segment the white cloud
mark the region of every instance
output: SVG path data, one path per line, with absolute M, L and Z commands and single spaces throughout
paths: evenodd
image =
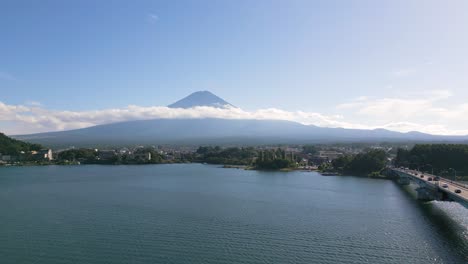
M 340 127 L 347 124 L 338 120 L 342 117 L 336 116 L 329 116 L 318 113 L 312 113 L 299 111 L 291 112 L 273 108 L 263 109 L 251 112 L 233 107 L 224 108 L 202 107 L 197 107 L 189 109 L 171 108 L 159 106 L 149 107 L 143 107 L 134 105 L 130 105 L 124 108 L 120 108 L 88 111 L 64 111 L 50 110 L 40 106 L 8 105 L 0 102 L 0 121 L 16 122 L 18 125 L 6 132 L 10 134 L 17 133 L 30 133 L 48 131 L 63 130 L 81 128 L 101 124 L 124 121 L 146 119 L 169 118 L 214 118 L 237 119 L 262 119 L 289 120 L 299 122 L 305 124 L 311 124 L 330 127 Z
M 147 15 L 147 19 L 149 23 L 154 24 L 159 20 L 159 16 L 155 14 L 151 13 Z
M 395 122 L 386 124 L 381 127 L 382 128 L 390 130 L 404 132 L 417 131 L 425 133 L 433 134 L 438 135 L 468 135 L 468 129 L 449 130 L 445 126 L 441 125 L 434 124 L 430 125 L 424 125 L 416 123 L 408 122 Z
M 468 128 L 459 126 L 468 123 L 468 104 L 457 105 L 449 107 L 440 107 L 439 104 L 454 95 L 449 90 L 434 90 L 418 94 L 414 94 L 400 97 L 380 98 L 368 98 L 356 100 L 338 105 L 336 109 L 349 113 L 348 117 L 354 116 L 353 120 L 378 120 L 381 125 L 373 125 L 373 127 L 379 127 L 402 132 L 417 131 L 435 134 L 443 134 L 468 135 Z M 451 129 L 446 128 L 451 126 Z
M 439 90 L 424 92 L 426 93 L 398 98 L 377 98 L 362 96 L 352 101 L 335 106 L 342 115 L 330 115 L 316 112 L 294 111 L 288 111 L 275 108 L 271 108 L 248 111 L 233 107 L 222 108 L 204 107 L 197 107 L 189 109 L 177 109 L 160 106 L 146 107 L 132 105 L 122 108 L 117 108 L 87 111 L 67 111 L 51 110 L 35 102 L 30 102 L 26 105 L 10 105 L 0 102 L 0 124 L 7 122 L 14 125 L 4 126 L 0 130 L 9 134 L 20 134 L 73 129 L 108 123 L 133 120 L 167 118 L 213 118 L 236 119 L 255 119 L 288 120 L 297 122 L 307 125 L 313 125 L 325 127 L 337 127 L 361 129 L 371 129 L 382 128 L 402 132 L 417 131 L 434 134 L 453 135 L 468 135 L 468 103 L 448 108 L 438 107 L 439 102 L 452 96 L 451 91 Z

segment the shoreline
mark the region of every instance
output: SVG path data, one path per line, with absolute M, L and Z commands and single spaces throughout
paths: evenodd
M 60 163 L 30 163 L 10 164 L 12 163 L 4 164 L 0 164 L 0 168 L 3 167 L 31 167 L 38 166 L 36 167 L 49 166 L 74 166 L 93 165 L 114 166 L 129 165 L 133 165 L 137 166 L 142 165 L 154 165 L 175 164 L 192 164 L 196 163 L 203 164 L 200 162 L 173 162 L 151 163 L 82 163 L 76 162 L 78 163 L 70 163 L 66 164 Z
M 36 167 L 51 166 L 75 166 L 92 165 L 113 166 L 132 165 L 130 166 L 149 165 L 156 165 L 179 164 L 190 164 L 213 165 L 217 165 L 222 168 L 231 169 L 258 170 L 256 171 L 280 171 L 284 172 L 299 171 L 318 171 L 316 170 L 307 169 L 301 168 L 290 168 L 274 169 L 270 170 L 266 169 L 259 169 L 252 166 L 246 165 L 217 164 L 197 161 L 198 162 L 173 162 L 151 163 L 85 163 L 75 162 L 66 164 L 56 163 L 50 162 L 52 163 L 28 163 L 4 164 L 0 164 L 0 168 L 3 167 L 33 167 L 38 166 Z
M 198 162 L 173 162 L 151 163 L 119 163 L 115 164 L 111 163 L 78 163 L 80 162 L 66 164 L 54 163 L 31 163 L 9 164 L 0 164 L 0 169 L 3 167 L 29 167 L 60 166 L 76 166 L 91 165 L 114 166 L 129 166 L 152 165 L 158 165 L 181 164 L 189 164 L 212 165 L 217 165 L 221 168 L 228 169 L 237 169 L 250 170 L 270 172 L 291 172 L 295 171 L 312 172 L 316 172 L 325 177 L 332 176 L 344 176 L 344 174 L 338 172 L 328 173 L 313 169 L 299 168 L 291 167 L 293 168 L 271 169 L 262 169 L 256 168 L 252 166 L 246 165 L 217 164 L 197 161 Z M 351 175 L 349 176 L 378 179 L 389 179 L 385 176 L 381 175 L 382 176 L 359 175 Z

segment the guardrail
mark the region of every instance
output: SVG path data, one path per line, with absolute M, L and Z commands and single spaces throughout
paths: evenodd
M 468 190 L 468 185 L 462 184 L 454 181 L 448 180 L 444 178 L 445 181 L 449 182 L 454 185 L 459 186 L 457 187 L 463 188 L 467 190 Z
M 439 176 L 421 172 L 412 170 L 408 170 L 397 168 L 391 168 L 390 166 L 390 169 L 395 170 L 406 173 L 411 174 L 408 172 L 413 172 L 422 173 L 431 177 L 438 177 L 443 180 L 464 189 L 468 190 L 468 185 L 464 184 L 445 178 Z M 413 174 L 412 176 L 414 176 Z

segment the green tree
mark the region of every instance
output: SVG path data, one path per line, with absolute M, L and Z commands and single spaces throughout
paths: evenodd
M 434 173 L 440 173 L 451 168 L 457 171 L 459 175 L 468 173 L 468 145 L 460 144 L 417 144 L 410 150 L 401 150 L 397 151 L 397 155 L 394 162 L 396 166 L 407 167 L 414 169 L 429 170 L 434 171 Z
M 29 143 L 14 139 L 7 136 L 2 133 L 0 133 L 0 153 L 4 155 L 20 155 L 22 151 L 23 152 L 37 151 L 44 148 L 43 147 L 42 145 Z
M 361 175 L 366 175 L 378 173 L 385 168 L 387 161 L 387 154 L 382 150 L 376 150 L 372 149 L 365 152 L 354 155 L 346 155 L 338 158 L 333 161 L 332 164 L 334 170 L 346 173 Z
M 312 145 L 305 145 L 304 147 L 303 145 L 303 149 L 302 151 L 304 154 L 308 154 L 315 155 L 318 153 L 318 150 L 316 146 Z

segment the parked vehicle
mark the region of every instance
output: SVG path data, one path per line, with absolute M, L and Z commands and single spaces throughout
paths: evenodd
M 424 178 L 424 175 L 421 175 L 420 178 Z
M 434 179 L 434 181 L 439 181 L 440 179 L 439 175 L 438 177 L 437 175 Z
M 447 184 L 443 184 L 442 187 L 444 188 L 448 188 L 448 185 Z
M 432 177 L 430 177 L 429 176 L 428 181 L 433 181 Z
M 458 194 L 462 192 L 461 191 L 460 189 L 456 189 L 455 192 L 456 193 Z

